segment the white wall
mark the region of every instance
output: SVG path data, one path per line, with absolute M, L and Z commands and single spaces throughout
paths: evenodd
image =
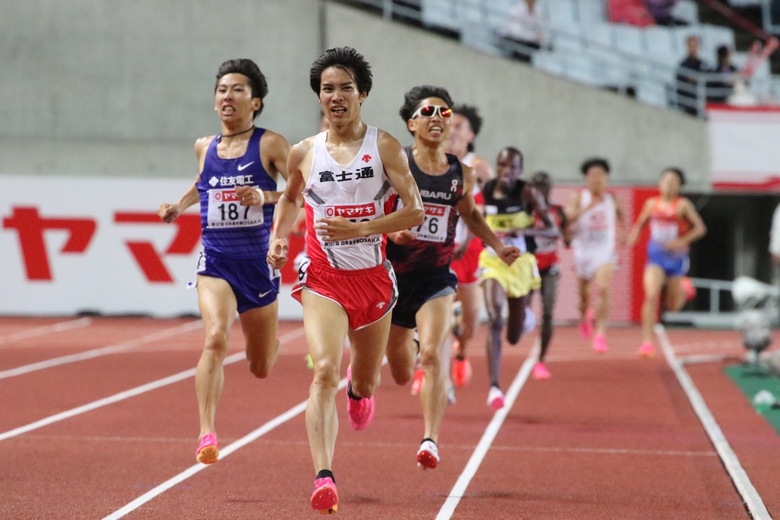
M 0 61 L 3 65 L 0 93 L 0 172 L 34 175 L 166 176 L 191 178 L 196 173 L 192 145 L 196 138 L 219 130 L 212 108 L 214 76 L 219 63 L 229 58 L 252 57 L 268 76 L 270 91 L 259 124 L 283 133 L 293 143 L 317 129 L 319 107 L 308 85 L 308 68 L 320 51 L 319 0 L 136 0 L 130 3 L 105 0 L 0 0 Z M 325 46 L 351 45 L 366 55 L 374 69 L 375 87 L 365 105 L 365 119 L 392 132 L 405 144 L 410 140 L 397 113 L 405 90 L 422 82 L 447 86 L 456 101 L 477 104 L 486 118 L 477 151 L 492 160 L 503 145 L 518 145 L 527 155 L 527 170 L 548 169 L 559 183 L 580 181 L 577 165 L 587 156 L 604 155 L 612 161 L 614 183 L 654 183 L 662 167 L 675 163 L 689 172 L 691 189 L 708 189 L 710 156 L 705 123 L 674 112 L 645 106 L 617 95 L 585 87 L 541 73 L 525 65 L 472 51 L 453 41 L 336 4 L 327 3 Z

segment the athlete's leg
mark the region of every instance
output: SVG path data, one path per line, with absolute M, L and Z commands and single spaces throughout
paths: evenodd
M 595 310 L 595 317 L 596 321 L 595 330 L 595 335 L 603 337 L 606 331 L 606 325 L 609 317 L 610 301 L 609 295 L 613 276 L 614 266 L 613 262 L 607 262 L 598 268 L 595 273 L 593 280 L 594 290 L 597 296 L 597 302 Z
M 459 343 L 457 351 L 455 352 L 456 356 L 466 356 L 468 344 L 473 337 L 477 327 L 481 308 L 482 296 L 482 289 L 478 283 L 472 283 L 468 284 L 459 284 L 456 299 L 461 302 L 460 334 L 457 338 Z
M 542 280 L 541 285 L 542 318 L 539 361 L 544 361 L 552 336 L 553 330 L 552 319 L 557 296 L 557 290 L 559 278 L 559 273 L 556 267 L 554 270 L 548 270 L 541 276 Z
M 278 300 L 266 306 L 252 309 L 240 314 L 239 318 L 246 343 L 246 355 L 250 365 L 250 370 L 257 378 L 266 378 L 278 356 L 281 346 L 277 336 L 278 312 Z
M 674 312 L 679 311 L 685 304 L 687 300 L 687 295 L 682 283 L 686 276 L 670 276 L 666 285 L 666 310 Z
M 386 354 L 392 377 L 395 382 L 399 385 L 404 385 L 411 381 L 414 374 L 415 364 L 417 357 L 417 344 L 413 341 L 414 329 L 402 327 L 397 325 L 391 325 L 387 346 Z
M 590 306 L 591 279 L 578 276 L 578 309 L 581 321 L 585 319 L 587 312 Z
M 316 295 L 305 289 L 301 293 L 303 312 L 303 321 L 308 345 L 313 364 L 313 378 L 306 410 L 306 423 L 309 443 L 315 471 L 331 470 L 333 456 L 338 427 L 337 407 L 335 401 L 338 389 L 343 346 L 347 335 L 348 325 L 347 315 L 343 308 L 331 300 Z
M 499 378 L 502 347 L 502 343 L 501 333 L 504 326 L 502 311 L 506 298 L 504 290 L 500 283 L 494 279 L 486 279 L 483 283 L 483 287 L 486 309 L 488 314 L 489 326 L 489 331 L 487 341 L 487 346 L 488 368 L 490 380 L 492 386 L 499 386 Z
M 517 298 L 507 298 L 508 311 L 507 330 L 507 341 L 512 345 L 516 345 L 519 341 L 523 331 L 523 327 L 529 298 L 527 295 Z
M 657 321 L 659 310 L 660 298 L 661 292 L 665 282 L 665 275 L 663 270 L 660 266 L 653 264 L 648 264 L 645 268 L 643 275 L 643 281 L 644 297 L 641 314 L 642 334 L 643 344 L 652 344 L 653 338 L 653 328 Z
M 429 299 L 417 313 L 416 318 L 420 343 L 420 352 L 421 364 L 425 374 L 420 395 L 425 425 L 425 433 L 424 438 L 428 438 L 437 443 L 442 420 L 447 403 L 449 356 L 446 352 L 445 344 L 449 331 L 449 324 L 446 318 L 451 314 L 453 294 Z
M 196 368 L 195 380 L 200 420 L 200 437 L 207 433 L 215 433 L 215 418 L 217 406 L 223 390 L 224 378 L 223 364 L 228 348 L 230 330 L 235 317 L 237 305 L 235 295 L 226 280 L 209 276 L 198 275 L 197 283 L 198 293 L 198 303 L 205 330 L 204 348 Z

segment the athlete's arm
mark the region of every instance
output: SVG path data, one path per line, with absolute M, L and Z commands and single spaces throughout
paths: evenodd
M 605 195 L 612 197 L 614 202 L 616 221 L 616 228 L 617 240 L 618 244 L 622 245 L 626 245 L 625 222 L 624 215 L 618 199 L 611 192 Z
M 181 197 L 176 204 L 164 203 L 159 206 L 158 214 L 164 222 L 169 223 L 177 219 L 186 209 L 199 202 L 199 195 L 197 189 L 197 182 L 203 169 L 205 153 L 214 136 L 206 137 L 200 138 L 195 142 L 194 147 L 195 154 L 199 164 L 198 173 L 195 180 Z
M 570 197 L 564 210 L 570 223 L 575 223 L 581 214 L 582 213 L 581 206 L 581 202 L 579 192 L 574 192 Z
M 650 216 L 654 202 L 655 197 L 651 197 L 645 201 L 641 212 L 629 233 L 627 237 L 627 245 L 632 246 L 635 244 L 642 229 L 646 224 Z
M 295 145 L 289 150 L 286 168 L 287 180 L 285 190 L 278 199 L 267 258 L 269 265 L 277 269 L 284 266 L 288 258 L 288 247 L 286 239 L 293 227 L 298 217 L 300 207 L 302 203 L 302 193 L 305 186 L 305 180 L 302 168 L 312 148 L 313 142 L 310 138 Z
M 707 229 L 700 215 L 690 200 L 686 198 L 682 198 L 680 205 L 680 216 L 685 219 L 691 224 L 691 228 L 683 235 L 672 241 L 668 246 L 671 249 L 687 248 L 690 244 L 706 235 Z
M 521 253 L 516 247 L 505 245 L 495 234 L 485 221 L 481 211 L 477 206 L 473 197 L 471 187 L 473 187 L 475 180 L 474 169 L 464 165 L 463 167 L 464 181 L 464 194 L 458 202 L 456 208 L 460 216 L 464 221 L 470 231 L 477 237 L 483 240 L 484 243 L 495 251 L 503 261 L 510 265 Z
M 260 157 L 267 172 L 273 177 L 280 175 L 286 180 L 288 176 L 288 157 L 290 150 L 290 146 L 286 139 L 281 135 L 272 131 L 266 130 L 261 139 L 260 144 Z M 276 191 L 271 192 L 263 192 L 263 200 L 265 204 L 274 204 L 278 202 L 282 192 Z

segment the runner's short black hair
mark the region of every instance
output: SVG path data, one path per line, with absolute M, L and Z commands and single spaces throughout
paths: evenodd
M 228 60 L 224 62 L 220 65 L 216 76 L 215 93 L 218 87 L 220 79 L 225 75 L 235 73 L 242 74 L 248 78 L 253 98 L 260 98 L 262 102 L 268 93 L 268 87 L 266 78 L 256 63 L 250 59 L 241 58 Z M 253 118 L 256 118 L 262 111 L 264 107 L 264 101 L 258 110 L 254 112 Z

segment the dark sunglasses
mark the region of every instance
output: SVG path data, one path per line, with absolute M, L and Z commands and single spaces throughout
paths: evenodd
M 420 106 L 412 115 L 411 118 L 413 119 L 419 116 L 428 117 L 433 117 L 438 114 L 439 117 L 444 118 L 448 118 L 452 117 L 453 112 L 451 108 L 444 106 L 432 105 Z

